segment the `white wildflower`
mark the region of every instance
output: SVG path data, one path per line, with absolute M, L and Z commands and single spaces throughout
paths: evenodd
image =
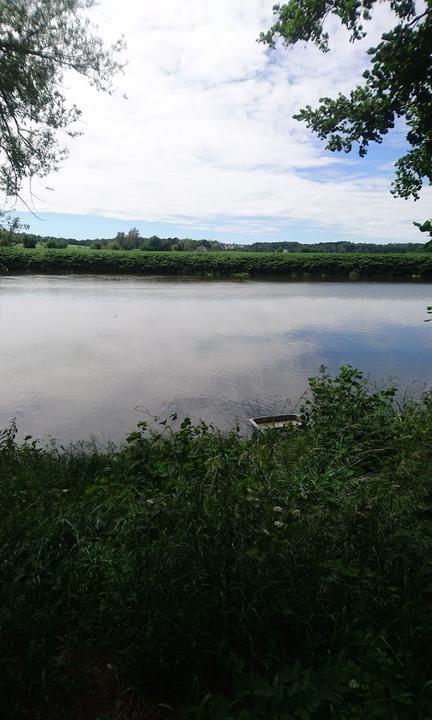
M 154 500 L 152 499 L 147 499 L 147 504 L 151 506 L 154 505 Z
M 274 524 L 274 526 L 280 528 L 284 527 L 284 523 L 281 521 L 275 521 Z
M 274 508 L 273 506 L 273 511 L 277 513 L 279 513 L 283 512 L 283 508 L 279 506 L 275 506 Z

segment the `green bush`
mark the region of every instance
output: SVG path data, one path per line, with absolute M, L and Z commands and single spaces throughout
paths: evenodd
M 47 239 L 46 246 L 47 248 L 54 249 L 65 249 L 68 247 L 68 243 L 64 240 L 62 239 L 58 239 L 52 238 L 48 240 Z
M 203 424 L 194 428 L 187 419 L 176 432 L 165 423 L 152 430 L 141 424 L 123 448 L 101 451 L 90 445 L 65 450 L 41 447 L 30 439 L 18 446 L 14 426 L 0 437 L 0 499 L 5 511 L 0 524 L 0 700 L 5 717 L 78 718 L 77 698 L 93 697 L 94 717 L 119 717 L 107 711 L 102 699 L 132 687 L 134 696 L 176 706 L 177 716 L 215 720 L 259 720 L 291 718 L 361 720 L 428 718 L 431 705 L 432 635 L 430 608 L 432 593 L 432 501 L 431 472 L 432 397 L 427 393 L 420 403 L 394 404 L 394 389 L 371 392 L 358 372 L 347 366 L 335 379 L 324 373 L 311 381 L 311 397 L 302 410 L 303 429 L 244 438 L 236 432 L 222 434 Z
M 114 241 L 102 250 L 96 249 L 91 253 L 85 248 L 70 246 L 68 253 L 49 253 L 42 249 L 32 253 L 24 253 L 20 247 L 0 249 L 0 263 L 12 272 L 89 273 L 119 273 L 150 275 L 229 276 L 246 273 L 251 277 L 270 277 L 291 279 L 334 280 L 346 280 L 350 278 L 373 279 L 409 280 L 421 278 L 427 280 L 432 278 L 432 253 L 369 254 L 353 253 L 263 253 L 241 252 L 162 252 L 142 250 L 125 251 Z M 49 240 L 46 247 L 58 247 L 58 240 Z
M 33 249 L 36 247 L 36 239 L 32 238 L 25 238 L 22 240 L 22 244 L 24 248 Z

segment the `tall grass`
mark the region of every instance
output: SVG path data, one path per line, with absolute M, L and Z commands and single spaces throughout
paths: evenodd
M 130 702 L 169 706 L 164 715 L 209 720 L 429 718 L 432 705 L 432 495 L 431 468 L 432 396 L 397 408 L 393 390 L 371 392 L 359 373 L 347 367 L 334 379 L 323 373 L 311 382 L 311 401 L 303 407 L 304 429 L 246 439 L 236 432 L 222 434 L 204 425 L 193 427 L 186 419 L 177 433 L 162 424 L 157 432 L 141 424 L 122 449 L 102 451 L 87 445 L 68 450 L 41 447 L 30 439 L 18 446 L 14 426 L 3 432 L 0 442 L 0 496 L 3 509 L 0 531 L 0 685 L 3 718 L 145 718 L 148 714 L 132 714 Z

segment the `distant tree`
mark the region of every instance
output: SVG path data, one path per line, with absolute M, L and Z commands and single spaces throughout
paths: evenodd
M 22 241 L 23 246 L 24 248 L 33 249 L 35 248 L 37 243 L 36 238 L 32 237 L 24 237 Z
M 123 232 L 118 232 L 115 239 L 121 249 L 126 250 L 131 250 L 139 247 L 141 243 L 140 233 L 137 228 L 131 228 L 126 234 Z
M 366 156 L 370 142 L 380 143 L 399 118 L 403 118 L 406 124 L 409 149 L 396 163 L 396 173 L 392 191 L 395 196 L 418 199 L 424 181 L 432 182 L 432 0 L 417 3 L 413 0 L 388 0 L 388 4 L 397 19 L 397 24 L 382 35 L 379 45 L 368 50 L 372 65 L 362 73 L 364 82 L 353 89 L 348 96 L 341 94 L 335 99 L 327 97 L 321 98 L 319 107 L 315 109 L 308 105 L 296 115 L 296 119 L 303 120 L 321 139 L 325 139 L 329 150 L 350 152 L 355 146 L 360 156 Z M 378 0 L 290 0 L 274 6 L 276 21 L 269 31 L 261 34 L 260 40 L 273 48 L 279 37 L 287 47 L 305 41 L 311 41 L 326 53 L 329 48 L 329 37 L 324 25 L 329 16 L 335 15 L 349 31 L 351 42 L 366 37 L 366 24 L 372 19 L 372 9 Z M 432 234 L 432 225 L 428 220 L 420 229 Z
M 183 250 L 188 251 L 192 251 L 194 250 L 196 245 L 195 241 L 194 241 L 190 239 L 185 239 L 183 242 Z
M 52 249 L 65 249 L 69 246 L 66 240 L 62 238 L 49 238 L 46 243 L 46 247 Z
M 99 240 L 93 240 L 91 243 L 90 247 L 93 249 L 95 249 L 99 250 L 103 248 L 103 245 L 101 241 Z
M 141 239 L 139 231 L 137 228 L 131 228 L 128 232 L 125 239 L 126 241 L 125 249 L 138 249 L 141 243 Z
M 222 244 L 218 241 L 213 240 L 211 241 L 207 241 L 211 250 L 215 251 L 219 251 L 223 249 L 222 246 Z
M 181 239 L 177 239 L 177 241 L 173 243 L 172 250 L 180 251 L 182 251 L 185 249 L 184 246 L 185 241 Z
M 85 77 L 99 90 L 111 92 L 111 76 L 121 68 L 117 54 L 123 46 L 122 40 L 105 50 L 102 41 L 94 32 L 85 13 L 95 4 L 95 0 L 0 0 L 0 190 L 9 198 L 19 195 L 24 179 L 36 176 L 42 177 L 57 169 L 67 152 L 58 140 L 58 131 L 65 131 L 72 136 L 79 134 L 73 128 L 81 113 L 76 106 L 67 104 L 63 89 L 63 76 L 65 71 L 72 70 Z
M 163 242 L 162 241 L 158 236 L 151 236 L 149 239 L 149 249 L 154 250 L 161 250 Z

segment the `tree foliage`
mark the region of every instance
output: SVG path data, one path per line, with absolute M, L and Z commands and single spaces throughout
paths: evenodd
M 72 136 L 77 133 L 73 126 L 81 114 L 75 105 L 67 102 L 62 83 L 65 71 L 73 71 L 87 78 L 97 89 L 110 92 L 112 75 L 121 68 L 118 53 L 124 45 L 121 39 L 107 50 L 87 17 L 87 11 L 95 4 L 95 0 L 0 0 L 0 190 L 9 198 L 18 196 L 25 178 L 41 177 L 58 168 L 59 162 L 66 156 L 66 150 L 58 140 L 58 132 L 63 130 Z
M 296 119 L 302 120 L 322 139 L 327 141 L 326 149 L 349 152 L 356 146 L 361 157 L 365 155 L 371 142 L 381 143 L 385 135 L 392 129 L 399 118 L 403 118 L 406 124 L 409 149 L 396 163 L 396 173 L 391 192 L 396 196 L 417 199 L 424 182 L 432 183 L 432 0 L 425 0 L 421 6 L 413 0 L 390 0 L 389 4 L 393 12 L 396 24 L 383 34 L 377 46 L 369 48 L 370 65 L 363 73 L 364 81 L 347 95 L 340 94 L 334 99 L 326 97 L 320 99 L 320 105 L 314 109 L 308 105 L 296 115 Z M 300 41 L 311 41 L 325 53 L 329 48 L 329 37 L 324 23 L 330 15 L 336 15 L 349 32 L 353 42 L 367 36 L 366 25 L 372 18 L 372 13 L 376 0 L 289 0 L 287 4 L 275 5 L 274 10 L 276 21 L 269 31 L 261 34 L 260 40 L 273 48 L 278 38 L 288 47 Z

